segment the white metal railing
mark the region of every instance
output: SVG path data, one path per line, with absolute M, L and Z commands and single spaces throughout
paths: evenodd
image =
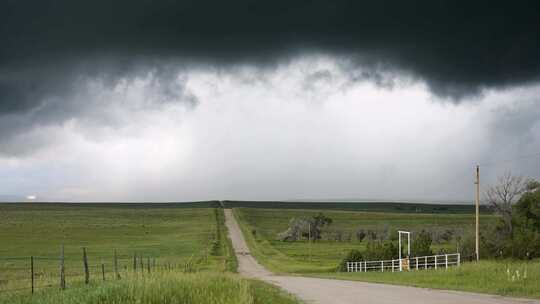
M 446 269 L 452 266 L 460 266 L 461 262 L 460 255 L 458 252 L 453 254 L 447 254 L 427 256 L 407 258 L 389 260 L 371 261 L 367 261 L 347 262 L 347 272 L 357 272 L 378 271 L 383 272 L 388 271 L 392 272 L 396 271 L 409 270 L 437 269 L 442 268 Z

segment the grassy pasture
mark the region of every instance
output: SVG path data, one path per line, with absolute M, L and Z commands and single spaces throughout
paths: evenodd
M 213 208 L 177 208 L 145 206 L 130 207 L 117 205 L 110 206 L 80 205 L 0 204 L 0 290 L 21 287 L 28 287 L 30 283 L 30 255 L 35 256 L 34 266 L 36 275 L 36 283 L 38 287 L 59 283 L 59 260 L 61 244 L 65 246 L 65 266 L 68 286 L 83 275 L 82 248 L 86 246 L 88 257 L 91 279 L 101 279 L 101 263 L 105 264 L 107 276 L 111 278 L 113 269 L 113 250 L 117 249 L 120 270 L 131 269 L 133 264 L 133 253 L 143 257 L 145 268 L 149 258 L 156 258 L 156 263 L 180 265 L 188 261 L 197 262 L 197 268 L 201 270 L 225 270 L 227 250 L 221 250 L 215 255 L 211 254 L 212 244 L 219 234 L 217 216 Z
M 311 216 L 321 212 L 332 218 L 334 222 L 327 230 L 354 230 L 359 227 L 366 229 L 376 229 L 384 224 L 390 229 L 400 229 L 416 231 L 423 229 L 454 229 L 461 228 L 473 231 L 473 216 L 466 214 L 425 214 L 391 213 L 317 210 L 240 208 L 234 210 L 254 256 L 267 267 L 276 272 L 296 274 L 319 277 L 405 285 L 432 288 L 458 290 L 521 297 L 540 298 L 540 261 L 483 261 L 479 263 L 463 263 L 461 267 L 444 270 L 426 270 L 397 273 L 386 272 L 350 273 L 335 272 L 336 266 L 350 249 L 363 249 L 366 242 L 350 241 L 341 242 L 335 241 L 318 241 L 310 244 L 306 241 L 290 242 L 283 242 L 276 239 L 276 235 L 287 228 L 288 222 L 292 217 Z M 497 219 L 494 215 L 484 214 L 480 216 L 482 225 L 489 225 Z M 442 248 L 455 249 L 456 243 L 451 241 L 447 243 L 433 245 L 432 249 L 436 251 Z
M 468 214 L 427 214 L 393 213 L 300 209 L 274 209 L 241 208 L 235 209 L 235 216 L 238 218 L 248 242 L 259 260 L 273 271 L 287 273 L 302 273 L 325 272 L 333 271 L 340 261 L 350 249 L 363 249 L 366 243 L 356 241 L 353 234 L 358 228 L 375 230 L 386 229 L 391 232 L 399 229 L 417 231 L 424 229 L 454 229 L 467 231 L 473 231 L 473 216 Z M 334 241 L 322 240 L 310 243 L 308 241 L 284 242 L 277 239 L 277 234 L 287 229 L 289 220 L 294 217 L 310 217 L 321 212 L 333 219 L 333 223 L 322 231 L 330 234 L 337 230 L 351 235 L 351 241 Z M 450 252 L 456 252 L 456 241 L 451 241 L 433 245 L 432 249 L 436 252 L 441 249 L 445 249 Z M 488 213 L 481 216 L 481 222 L 486 225 L 493 222 L 496 218 Z
M 38 304 L 69 303 L 204 303 L 295 304 L 297 300 L 274 286 L 258 281 L 242 279 L 236 273 L 237 262 L 225 227 L 223 211 L 212 207 L 217 204 L 211 206 L 195 204 L 186 205 L 174 204 L 0 204 L 0 291 L 0 303 L 34 303 Z M 65 245 L 66 272 L 67 290 L 59 291 L 59 265 L 60 243 Z M 82 246 L 87 247 L 90 270 L 90 285 L 84 285 L 83 278 Z M 30 297 L 29 255 L 36 255 L 35 265 L 36 293 Z M 116 280 L 113 271 L 113 249 L 118 250 L 121 280 Z M 144 270 L 132 271 L 134 252 L 143 256 Z M 157 258 L 157 267 L 147 272 L 147 257 Z M 106 266 L 106 281 L 102 282 L 101 263 Z M 192 265 L 190 269 L 193 273 L 185 273 L 186 264 Z

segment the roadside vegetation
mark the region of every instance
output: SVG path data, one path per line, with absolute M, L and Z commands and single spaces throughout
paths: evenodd
M 531 259 L 540 257 L 540 182 L 507 173 L 499 178 L 498 183 L 489 187 L 485 194 L 486 200 L 489 205 L 499 216 L 497 223 L 488 230 L 483 232 L 481 236 L 482 251 L 485 256 L 496 258 Z
M 190 274 L 175 272 L 160 272 L 145 276 L 133 274 L 120 281 L 115 281 L 99 284 L 95 283 L 88 286 L 80 285 L 74 288 L 63 291 L 57 290 L 50 290 L 38 293 L 32 296 L 17 294 L 0 297 L 0 304 L 72 304 L 87 303 L 98 304 L 102 303 L 129 304 L 135 303 L 156 304 L 180 303 L 203 304 L 268 304 L 272 303 L 285 304 L 298 304 L 296 299 L 284 293 L 279 289 L 265 283 L 243 279 L 236 275 L 212 272 L 207 272 Z
M 432 239 L 428 249 L 434 253 L 451 253 L 461 251 L 466 261 L 474 253 L 470 249 L 473 244 L 474 214 L 429 214 L 395 213 L 317 210 L 240 208 L 233 211 L 238 220 L 253 254 L 261 263 L 274 272 L 283 273 L 309 273 L 334 272 L 342 260 L 354 249 L 364 253 L 369 246 L 374 249 L 381 247 L 390 248 L 385 253 L 378 250 L 371 250 L 374 256 L 393 256 L 397 254 L 397 229 L 412 231 L 413 237 L 412 249 L 416 249 L 414 240 L 422 236 L 422 231 Z M 309 221 L 320 214 L 332 219 L 332 223 L 324 225 L 321 230 L 319 239 L 308 239 Z M 481 228 L 486 229 L 497 222 L 498 216 L 491 214 L 481 214 Z M 293 232 L 299 230 L 304 230 L 297 233 L 298 238 L 284 238 L 286 231 Z M 306 223 L 301 228 L 290 229 L 302 222 Z
M 0 303 L 82 303 L 255 303 L 276 303 L 281 304 L 298 303 L 296 299 L 284 293 L 279 289 L 263 282 L 244 279 L 237 275 L 237 261 L 224 222 L 223 210 L 216 208 L 174 208 L 163 206 L 142 205 L 138 206 L 87 206 L 0 204 L 0 288 Z M 60 290 L 60 266 L 59 259 L 61 243 L 65 250 L 66 290 Z M 82 246 L 87 248 L 89 275 L 89 284 L 85 284 Z M 34 256 L 35 293 L 31 296 L 30 283 L 30 256 Z M 114 249 L 118 254 L 119 280 L 113 269 Z M 134 254 L 138 259 L 134 266 Z M 102 264 L 105 270 L 103 277 Z
M 518 297 L 540 298 L 540 260 L 529 261 L 511 260 L 482 260 L 478 263 L 464 263 L 459 267 L 452 267 L 447 270 L 425 270 L 405 272 L 366 272 L 358 273 L 336 272 L 313 274 L 311 276 L 330 278 L 402 285 L 440 289 L 445 289 L 484 293 Z
M 235 210 L 235 215 L 239 221 L 254 256 L 264 265 L 275 272 L 366 281 L 481 292 L 512 296 L 540 298 L 540 182 L 508 174 L 501 177 L 497 184 L 487 188 L 484 198 L 493 214 L 481 213 L 480 255 L 482 259 L 481 263 L 471 262 L 475 260 L 474 214 L 429 214 L 354 212 L 319 210 L 300 210 L 239 208 Z M 386 272 L 346 273 L 346 261 L 356 261 L 397 259 L 399 250 L 397 230 L 412 231 L 411 257 L 460 252 L 462 267 L 441 271 L 431 270 L 396 273 Z

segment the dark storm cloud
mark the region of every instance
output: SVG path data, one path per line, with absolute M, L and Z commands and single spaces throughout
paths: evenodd
M 41 1 L 3 0 L 0 9 L 0 113 L 23 112 L 36 107 L 46 98 L 68 96 L 73 82 L 82 76 L 110 76 L 112 82 L 133 72 L 132 65 L 150 67 L 167 59 L 196 63 L 223 64 L 246 63 L 265 65 L 287 57 L 310 52 L 324 52 L 352 59 L 351 70 L 358 65 L 407 73 L 424 80 L 435 94 L 456 99 L 480 92 L 482 88 L 503 87 L 539 80 L 540 71 L 540 3 L 536 1 L 379 1 L 200 1 L 152 1 L 146 0 L 92 1 L 45 0 Z M 114 67 L 93 65 L 94 60 L 110 61 Z
M 57 142 L 55 137 L 46 135 L 47 127 L 60 127 L 68 121 L 76 119 L 88 127 L 104 126 L 112 128 L 122 128 L 122 118 L 118 117 L 116 112 L 111 111 L 111 106 L 121 104 L 126 113 L 140 110 L 141 105 L 155 109 L 173 102 L 180 102 L 188 108 L 198 105 L 198 99 L 186 87 L 187 77 L 177 72 L 183 68 L 174 63 L 152 61 L 151 63 L 133 60 L 128 61 L 106 59 L 108 60 L 90 60 L 83 62 L 69 62 L 45 63 L 39 66 L 29 67 L 3 74 L 0 79 L 6 89 L 0 91 L 0 149 L 0 155 L 23 155 L 34 152 L 36 149 Z M 111 92 L 114 87 L 122 83 L 130 85 L 140 78 L 146 81 L 145 93 L 151 95 L 143 97 L 149 105 L 132 104 L 121 98 L 111 98 L 110 95 L 100 96 L 101 91 Z

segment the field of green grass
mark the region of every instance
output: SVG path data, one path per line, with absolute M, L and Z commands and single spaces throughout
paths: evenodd
M 224 223 L 223 211 L 216 208 L 159 204 L 121 205 L 74 204 L 0 204 L 0 303 L 143 303 L 274 303 L 279 304 L 298 303 L 296 299 L 263 282 L 244 279 L 235 274 L 237 263 Z M 358 242 L 354 235 L 358 228 L 377 231 L 380 235 L 399 229 L 415 231 L 438 229 L 471 232 L 473 228 L 473 215 L 461 213 L 410 213 L 326 210 L 239 208 L 234 211 L 254 256 L 264 265 L 274 272 L 321 277 L 490 293 L 512 296 L 540 298 L 540 260 L 527 263 L 511 261 L 485 261 L 479 264 L 465 263 L 459 268 L 440 271 L 418 271 L 399 273 L 337 273 L 335 268 L 350 249 L 364 249 L 366 241 Z M 278 240 L 278 233 L 285 231 L 291 218 L 313 216 L 321 212 L 333 219 L 333 223 L 323 229 L 324 239 L 314 242 L 303 241 L 285 242 Z M 60 245 L 65 247 L 65 255 L 67 290 L 59 291 Z M 90 285 L 83 285 L 82 246 L 87 248 L 90 273 Z M 456 249 L 456 240 L 433 243 L 432 249 L 436 252 L 443 249 L 453 253 Z M 34 256 L 36 294 L 30 297 L 30 256 Z M 121 280 L 115 280 L 113 269 L 114 250 L 118 252 Z M 481 217 L 482 226 L 492 224 L 497 218 L 485 212 Z M 144 272 L 138 261 L 137 272 L 133 271 L 133 254 L 143 257 Z M 147 272 L 147 261 L 155 259 L 157 265 Z M 106 270 L 106 282 L 102 281 L 101 264 Z M 340 241 L 332 238 L 338 233 L 343 236 Z
M 483 261 L 479 263 L 462 263 L 461 267 L 444 270 L 425 270 L 396 273 L 389 272 L 347 273 L 336 272 L 336 266 L 350 249 L 364 249 L 365 242 L 359 242 L 353 239 L 349 241 L 319 241 L 310 243 L 306 241 L 284 242 L 277 239 L 277 234 L 287 229 L 289 220 L 294 217 L 309 217 L 321 212 L 333 219 L 333 223 L 324 229 L 328 232 L 336 230 L 353 231 L 360 227 L 364 229 L 376 229 L 386 225 L 388 230 L 397 229 L 416 231 L 423 229 L 473 229 L 473 216 L 464 214 L 432 214 L 388 213 L 318 210 L 300 210 L 239 208 L 234 211 L 254 256 L 265 266 L 275 272 L 329 278 L 404 285 L 433 288 L 458 290 L 521 297 L 540 298 L 540 261 L 536 260 L 527 262 L 515 261 Z M 445 248 L 449 251 L 456 248 L 455 240 L 444 243 L 432 245 L 434 251 Z M 481 216 L 481 225 L 489 225 L 497 219 L 494 215 L 485 214 Z
M 80 259 L 82 246 L 87 247 L 90 257 L 97 259 L 111 257 L 115 248 L 122 256 L 131 257 L 135 252 L 142 255 L 174 260 L 189 258 L 193 254 L 197 255 L 206 250 L 216 231 L 216 219 L 212 208 L 173 208 L 151 207 L 126 208 L 118 205 L 106 207 L 77 205 L 73 206 L 9 204 L 0 204 L 0 257 L 13 256 L 30 256 L 59 257 L 61 244 L 65 246 L 66 260 Z
M 237 261 L 224 224 L 223 209 L 209 208 L 187 208 L 178 205 L 150 204 L 111 205 L 95 204 L 0 204 L 0 291 L 0 303 L 203 303 L 270 303 L 266 299 L 274 299 L 274 303 L 298 303 L 295 299 L 282 293 L 279 289 L 261 282 L 242 279 L 236 274 Z M 60 245 L 64 245 L 65 252 L 66 290 L 60 292 Z M 82 247 L 87 248 L 90 277 L 90 284 L 85 286 Z M 30 256 L 34 256 L 35 295 L 30 296 Z M 114 249 L 117 253 L 121 280 L 116 280 L 113 264 Z M 137 255 L 137 270 L 133 271 L 133 254 Z M 105 269 L 105 282 L 102 276 L 102 263 Z M 150 260 L 150 273 L 147 269 Z
M 65 247 L 65 267 L 67 285 L 79 281 L 84 273 L 82 254 L 82 247 L 86 247 L 91 280 L 102 280 L 101 264 L 104 264 L 107 279 L 113 277 L 113 265 L 114 249 L 117 253 L 119 268 L 122 272 L 133 268 L 133 255 L 140 256 L 146 269 L 148 262 L 162 266 L 179 267 L 189 262 L 200 270 L 225 270 L 229 253 L 223 250 L 212 252 L 213 243 L 221 237 L 218 228 L 218 218 L 221 213 L 217 209 L 205 208 L 131 207 L 121 206 L 48 205 L 0 204 L 0 291 L 8 289 L 26 288 L 30 286 L 30 256 L 34 256 L 35 285 L 37 289 L 58 284 L 59 278 L 61 244 Z M 141 269 L 139 257 L 137 267 Z
M 284 273 L 306 273 L 334 271 L 341 260 L 351 249 L 364 249 L 366 241 L 360 242 L 356 241 L 354 233 L 359 228 L 366 230 L 379 230 L 395 231 L 399 229 L 414 231 L 437 229 L 442 230 L 447 229 L 462 230 L 466 233 L 473 230 L 473 215 L 463 214 L 423 214 L 367 212 L 323 210 L 279 209 L 237 208 L 234 212 L 255 255 L 264 265 L 273 271 Z M 333 219 L 333 224 L 323 229 L 323 233 L 331 235 L 338 231 L 351 238 L 341 241 L 330 240 L 285 242 L 278 240 L 278 233 L 285 231 L 291 218 L 298 217 L 311 217 L 321 212 Z M 449 252 L 456 252 L 458 245 L 454 240 L 433 245 L 432 249 L 436 252 L 443 249 Z M 485 225 L 492 223 L 496 218 L 492 215 L 486 214 L 481 216 L 481 222 Z
M 540 260 L 526 262 L 522 261 L 482 261 L 478 263 L 464 263 L 459 267 L 454 267 L 447 270 L 425 270 L 405 272 L 392 272 L 342 273 L 330 273 L 312 274 L 312 276 L 320 277 L 383 283 L 440 289 L 446 289 L 520 297 L 540 298 Z

